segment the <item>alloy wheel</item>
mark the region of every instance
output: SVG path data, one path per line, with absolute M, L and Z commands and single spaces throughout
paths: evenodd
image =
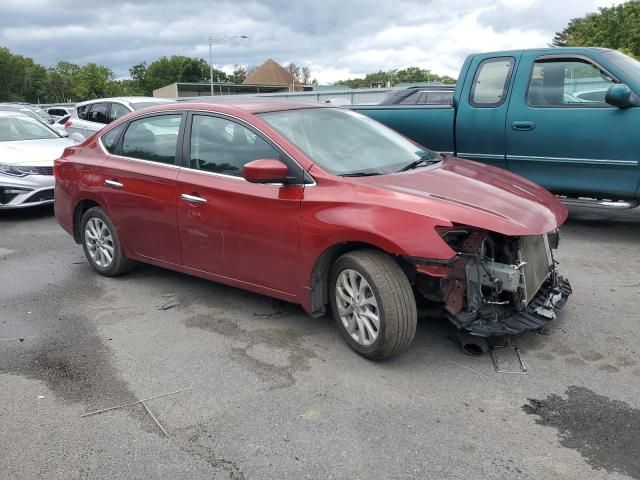
M 365 278 L 358 271 L 351 269 L 345 269 L 338 276 L 335 287 L 336 302 L 339 316 L 341 321 L 349 335 L 359 344 L 365 346 L 372 345 L 378 337 L 380 329 L 380 317 L 378 305 L 374 292 Z
M 85 241 L 89 255 L 95 264 L 101 268 L 108 268 L 113 261 L 115 248 L 112 235 L 106 223 L 99 218 L 93 217 L 87 221 L 85 229 Z

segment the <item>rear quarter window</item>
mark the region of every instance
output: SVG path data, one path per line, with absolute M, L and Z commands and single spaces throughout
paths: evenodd
M 498 107 L 504 103 L 509 86 L 515 61 L 512 57 L 497 57 L 483 60 L 478 67 L 473 82 L 470 98 L 470 104 L 475 107 Z
M 104 147 L 110 154 L 116 154 L 117 144 L 121 134 L 124 129 L 125 124 L 121 124 L 110 130 L 101 137 L 101 141 Z

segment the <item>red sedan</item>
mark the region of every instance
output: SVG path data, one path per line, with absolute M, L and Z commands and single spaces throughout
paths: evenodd
M 553 195 L 530 181 L 493 167 L 441 155 L 416 144 L 383 125 L 350 110 L 307 103 L 254 98 L 219 102 L 179 102 L 134 112 L 113 123 L 78 146 L 68 148 L 56 163 L 55 213 L 60 224 L 82 246 L 93 269 L 108 277 L 126 272 L 135 261 L 153 264 L 300 304 L 312 316 L 322 316 L 330 308 L 345 339 L 354 350 L 368 358 L 384 358 L 406 349 L 415 335 L 418 309 L 448 317 L 461 332 L 471 333 L 475 338 L 517 333 L 541 327 L 555 317 L 571 292 L 568 282 L 557 274 L 552 252 L 558 241 L 557 228 L 566 220 L 567 210 Z

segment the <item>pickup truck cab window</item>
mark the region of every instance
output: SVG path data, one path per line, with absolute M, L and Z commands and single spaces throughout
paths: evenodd
M 471 92 L 470 101 L 471 105 L 475 107 L 496 107 L 502 105 L 505 101 L 515 61 L 512 57 L 497 57 L 484 60 L 479 65 L 474 78 Z
M 608 88 L 615 83 L 611 77 L 595 65 L 585 60 L 577 58 L 563 58 L 538 60 L 534 62 L 529 81 L 527 96 L 527 102 L 530 106 L 539 107 L 598 106 L 606 106 L 605 97 Z
M 122 145 L 122 155 L 127 157 L 167 164 L 175 165 L 178 137 L 182 117 L 181 113 L 176 115 L 163 115 L 148 117 L 130 122 L 124 134 Z

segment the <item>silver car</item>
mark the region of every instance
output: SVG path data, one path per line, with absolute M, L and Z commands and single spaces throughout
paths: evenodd
M 36 119 L 40 121 L 45 124 L 51 124 L 55 121 L 50 115 L 41 108 L 33 105 L 21 103 L 0 103 L 0 111 L 9 111 L 18 112 L 26 115 Z
M 57 122 L 64 117 L 70 116 L 74 108 L 72 105 L 54 105 L 46 108 L 46 112 Z
M 78 103 L 72 111 L 70 116 L 65 125 L 67 131 L 70 139 L 80 142 L 102 129 L 106 125 L 128 113 L 155 105 L 173 102 L 174 100 L 151 97 L 119 97 L 99 99 Z
M 24 114 L 17 112 L 0 111 L 0 209 L 10 209 L 41 205 L 54 202 L 54 187 L 53 164 L 55 159 L 59 158 L 65 148 L 77 144 L 63 137 L 44 124 Z

